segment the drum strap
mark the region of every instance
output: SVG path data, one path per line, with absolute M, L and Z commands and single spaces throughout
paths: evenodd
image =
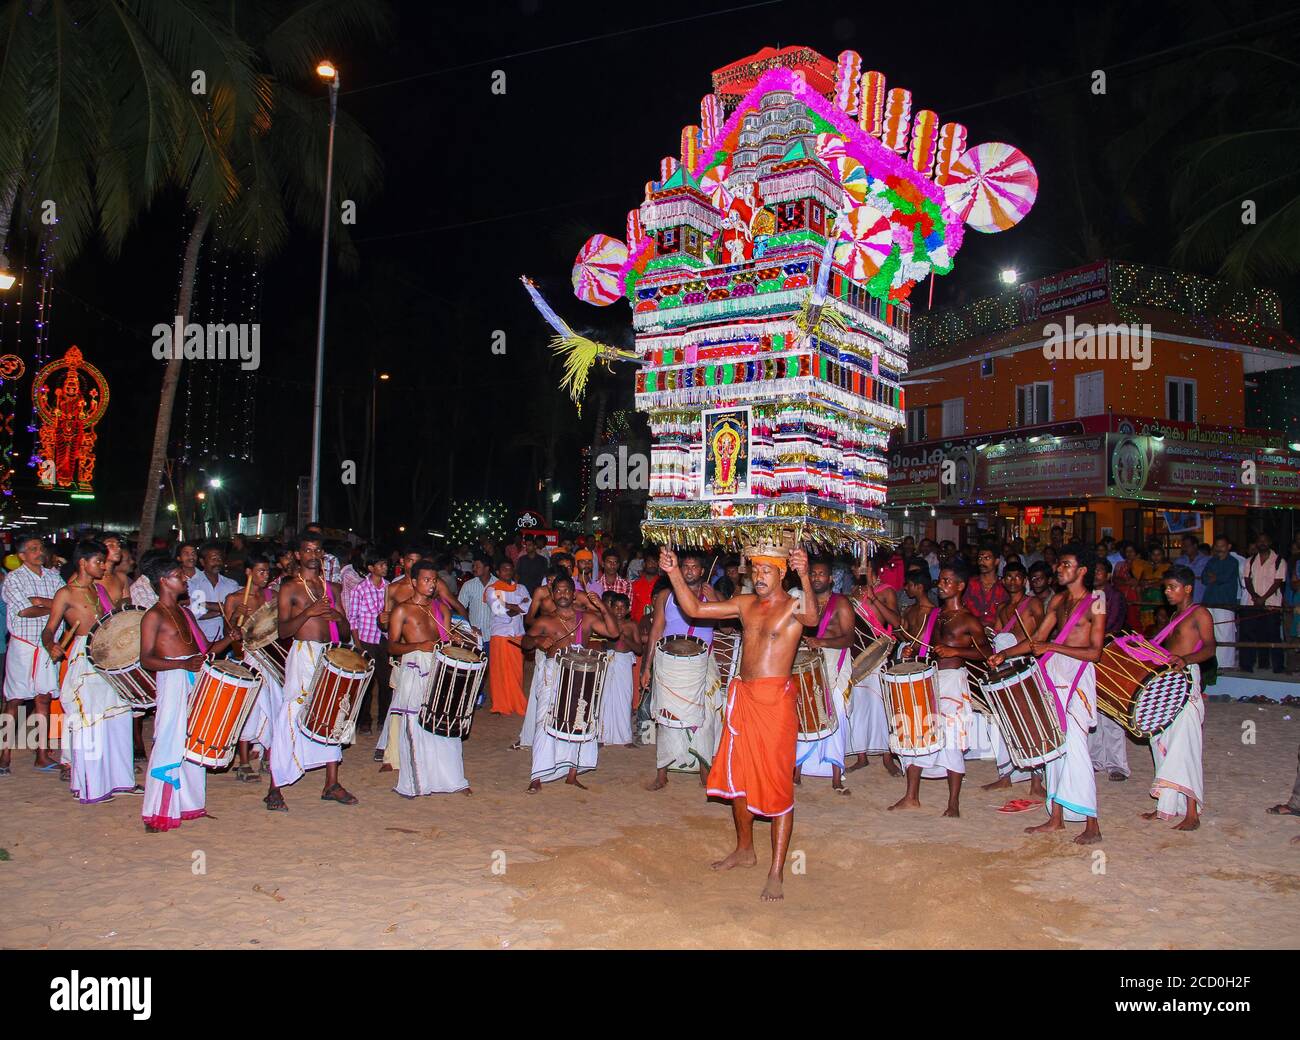
M 1014 622 L 1020 617 L 1021 610 L 1028 601 L 1028 597 L 1022 597 L 1021 603 L 1014 608 L 1012 615 L 1002 627 L 998 633 L 1007 633 L 1012 631 Z
M 868 604 L 858 600 L 854 600 L 855 611 L 860 615 L 876 635 L 892 635 L 892 625 L 885 625 L 874 609 Z
M 335 606 L 331 583 L 327 580 L 323 580 L 324 590 L 327 601 L 332 609 Z M 339 632 L 337 623 L 332 620 L 329 623 L 330 640 L 335 643 L 339 642 Z
M 105 614 L 112 612 L 114 606 L 101 583 L 95 582 L 94 586 L 98 594 L 100 604 Z
M 1046 662 L 1052 657 L 1054 652 L 1049 652 L 1038 659 L 1039 670 L 1044 680 L 1053 689 L 1054 701 L 1059 723 L 1064 733 L 1067 723 L 1067 708 L 1088 663 L 1084 661 L 1079 662 L 1079 667 L 1064 700 L 1060 696 L 1059 691 L 1046 670 Z M 1077 606 L 1053 641 L 1058 646 L 1063 643 L 1085 612 L 1091 608 L 1093 598 L 1090 592 Z
M 839 594 L 832 592 L 829 597 L 824 611 L 820 620 L 816 634 L 816 638 L 821 639 L 824 635 L 837 604 Z M 845 658 L 848 652 L 848 647 L 841 648 L 837 666 L 837 673 L 842 670 Z
M 940 612 L 937 608 L 931 610 L 927 623 L 920 640 L 921 646 L 921 652 L 928 655 L 931 648 L 931 640 Z
M 183 613 L 186 619 L 192 635 L 201 653 L 207 653 L 210 646 L 198 625 L 191 611 L 184 609 Z

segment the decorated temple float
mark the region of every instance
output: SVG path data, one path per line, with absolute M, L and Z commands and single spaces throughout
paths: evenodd
M 886 447 L 891 431 L 904 426 L 910 293 L 926 280 L 951 271 L 966 228 L 991 234 L 1012 227 L 1029 211 L 1038 189 L 1035 168 L 1019 150 L 998 142 L 967 147 L 967 128 L 926 109 L 913 110 L 912 96 L 846 50 L 835 62 L 805 46 L 765 49 L 713 72 L 713 91 L 701 100 L 699 122 L 682 128 L 676 157 L 664 157 L 639 206 L 628 213 L 624 238 L 596 233 L 583 245 L 572 270 L 575 295 L 593 305 L 631 304 L 635 351 L 613 349 L 576 335 L 524 278 L 528 291 L 557 334 L 551 345 L 566 358 L 565 387 L 580 401 L 588 367 L 597 360 L 635 363 L 635 406 L 648 415 L 652 444 L 645 538 L 679 546 L 741 546 L 772 540 L 868 551 L 885 540 Z

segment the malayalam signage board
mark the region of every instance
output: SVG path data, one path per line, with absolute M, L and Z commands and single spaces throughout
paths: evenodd
M 1104 260 L 1023 284 L 1019 289 L 1021 316 L 1026 321 L 1034 321 L 1041 317 L 1104 303 L 1109 300 L 1109 262 Z

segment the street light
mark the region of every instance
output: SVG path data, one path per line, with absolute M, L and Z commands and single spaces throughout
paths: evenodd
M 1002 269 L 1000 274 L 1000 278 L 1003 284 L 1012 285 L 1018 281 L 1018 271 L 1013 268 Z
M 554 492 L 551 497 L 551 501 L 554 503 L 558 503 L 561 497 L 561 492 Z
M 222 479 L 219 477 L 214 477 L 209 480 L 209 487 L 216 489 L 220 489 L 222 486 Z
M 332 192 L 332 174 L 335 130 L 340 77 L 338 70 L 330 61 L 321 61 L 316 68 L 317 75 L 329 82 L 330 117 L 327 151 L 327 173 L 325 185 L 316 361 L 313 420 L 313 432 L 310 483 L 310 516 L 319 516 L 322 418 L 324 363 L 324 340 L 329 238 Z

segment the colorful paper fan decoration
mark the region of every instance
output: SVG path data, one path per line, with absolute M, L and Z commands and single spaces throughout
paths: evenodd
M 837 108 L 850 115 L 857 113 L 859 100 L 861 57 L 856 51 L 844 50 L 838 57 L 835 76 L 835 88 L 834 103 Z
M 1024 218 L 1036 199 L 1038 184 L 1036 171 L 1029 158 L 1017 148 L 1001 142 L 991 142 L 978 145 L 966 151 L 952 166 L 944 190 L 947 203 L 954 213 L 970 227 L 984 233 L 994 233 L 1008 229 Z
M 893 88 L 887 92 L 882 141 L 886 147 L 900 154 L 906 153 L 907 148 L 911 116 L 912 96 L 910 91 L 904 88 Z
M 617 301 L 621 296 L 620 270 L 627 260 L 628 248 L 624 242 L 603 234 L 596 234 L 587 240 L 577 255 L 572 272 L 572 281 L 575 295 L 586 302 L 599 306 L 607 306 Z
M 859 118 L 859 125 L 862 130 L 876 137 L 880 137 L 883 129 L 883 121 L 885 97 L 885 78 L 882 72 L 871 70 L 862 74 L 861 79 Z
M 725 161 L 714 166 L 700 176 L 700 190 L 709 197 L 714 206 L 724 213 L 729 209 L 735 196 L 726 186 L 725 182 L 730 173 L 730 164 Z
M 833 160 L 847 156 L 847 141 L 843 136 L 833 133 L 819 133 L 815 140 L 814 150 L 816 157 L 824 163 L 828 163 Z
M 848 156 L 830 160 L 827 165 L 838 181 L 853 206 L 865 202 L 869 180 L 866 170 L 860 162 Z
M 893 244 L 893 232 L 888 218 L 871 206 L 860 205 L 853 208 L 845 215 L 845 230 L 841 232 L 841 240 L 837 245 L 834 252 L 835 265 L 855 280 L 869 280 L 876 275 L 890 254 Z
M 670 157 L 664 157 L 661 159 L 659 183 L 668 181 L 676 170 L 679 164 L 677 159 Z

